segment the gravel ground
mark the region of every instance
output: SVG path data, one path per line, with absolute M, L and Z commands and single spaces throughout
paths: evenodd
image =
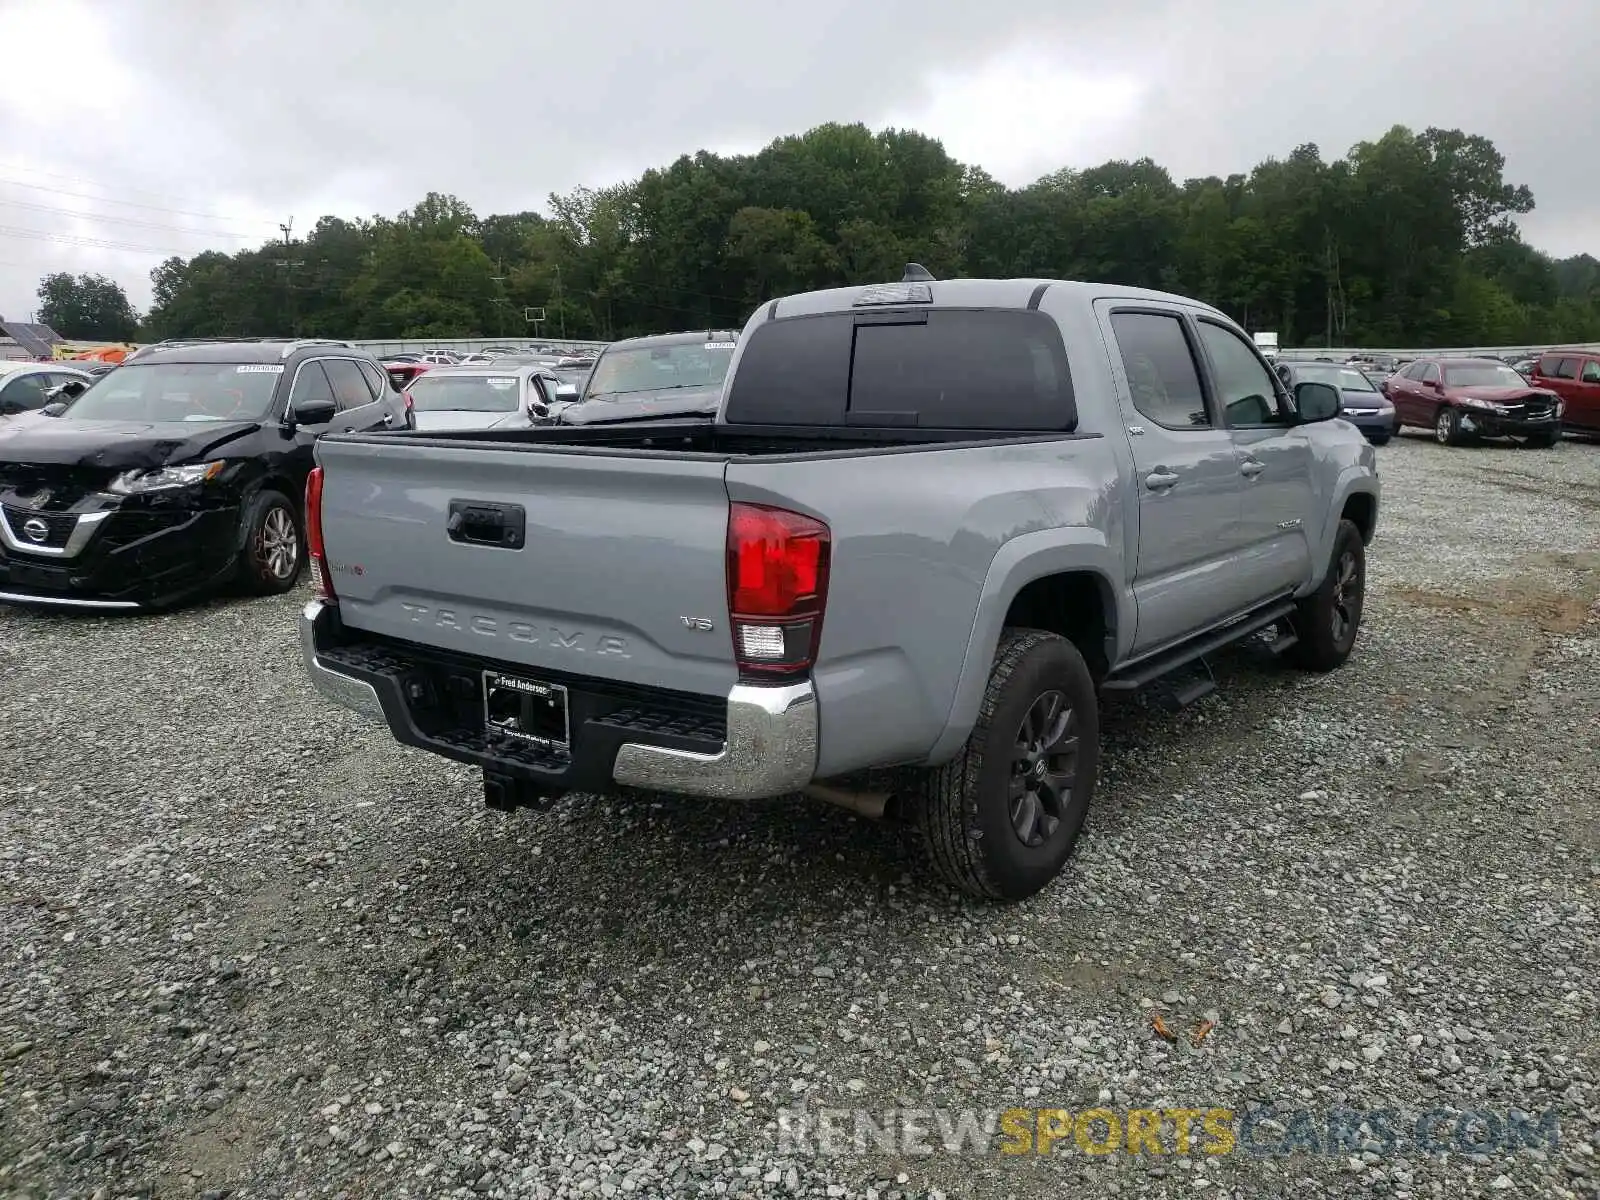
M 1110 712 L 1100 800 L 1068 877 L 1016 909 L 972 907 L 927 882 L 904 836 L 819 805 L 569 800 L 547 815 L 485 810 L 476 773 L 407 749 L 316 697 L 302 678 L 291 624 L 301 597 L 225 602 L 150 620 L 0 616 L 0 1196 L 979 1196 L 1593 1196 L 1599 1193 L 1600 973 L 1600 724 L 1600 445 L 1447 450 L 1407 437 L 1380 452 L 1387 507 L 1371 557 L 1368 620 L 1353 662 L 1330 677 L 1307 678 L 1236 654 L 1218 663 L 1221 691 L 1176 718 L 1140 702 Z M 1559 1111 L 1560 1145 L 1511 1153 L 1373 1153 L 1087 1155 L 1068 1137 L 1051 1158 L 865 1147 L 836 1156 L 803 1153 L 777 1135 L 780 1108 L 1224 1108 L 1239 1113 L 1274 1101 L 1282 1109 Z M 1217 1023 L 1197 1050 L 1188 1032 L 1203 1018 Z

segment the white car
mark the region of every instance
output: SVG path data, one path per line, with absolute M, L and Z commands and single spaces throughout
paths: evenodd
M 40 409 L 50 402 L 52 390 L 70 381 L 79 381 L 88 386 L 95 382 L 94 377 L 84 371 L 57 363 L 19 362 L 0 361 L 0 425 L 17 416 Z
M 427 431 L 527 427 L 544 423 L 565 406 L 566 397 L 556 398 L 560 380 L 536 363 L 504 367 L 478 364 L 437 368 L 415 378 L 408 387 L 416 429 Z

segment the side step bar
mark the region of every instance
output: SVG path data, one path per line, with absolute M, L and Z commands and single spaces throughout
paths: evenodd
M 1124 671 L 1112 674 L 1102 682 L 1100 690 L 1105 693 L 1124 694 L 1135 692 L 1178 669 L 1206 656 L 1225 646 L 1238 642 L 1290 616 L 1296 607 L 1292 600 L 1284 600 L 1171 649 L 1130 665 Z M 1275 641 L 1273 649 L 1281 651 L 1288 648 L 1288 642 L 1279 647 Z

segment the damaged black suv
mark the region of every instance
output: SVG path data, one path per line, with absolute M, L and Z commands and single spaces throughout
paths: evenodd
M 152 347 L 89 386 L 68 385 L 64 399 L 0 426 L 0 603 L 118 611 L 164 607 L 230 583 L 260 595 L 282 593 L 292 587 L 306 560 L 302 499 L 317 436 L 330 431 L 373 431 L 411 427 L 409 398 L 394 387 L 377 359 L 361 349 L 327 339 L 195 340 Z

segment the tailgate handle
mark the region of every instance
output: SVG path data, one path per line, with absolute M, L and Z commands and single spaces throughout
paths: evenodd
M 451 540 L 458 543 L 520 549 L 525 541 L 526 517 L 524 508 L 520 505 L 464 500 L 451 500 L 446 532 Z

